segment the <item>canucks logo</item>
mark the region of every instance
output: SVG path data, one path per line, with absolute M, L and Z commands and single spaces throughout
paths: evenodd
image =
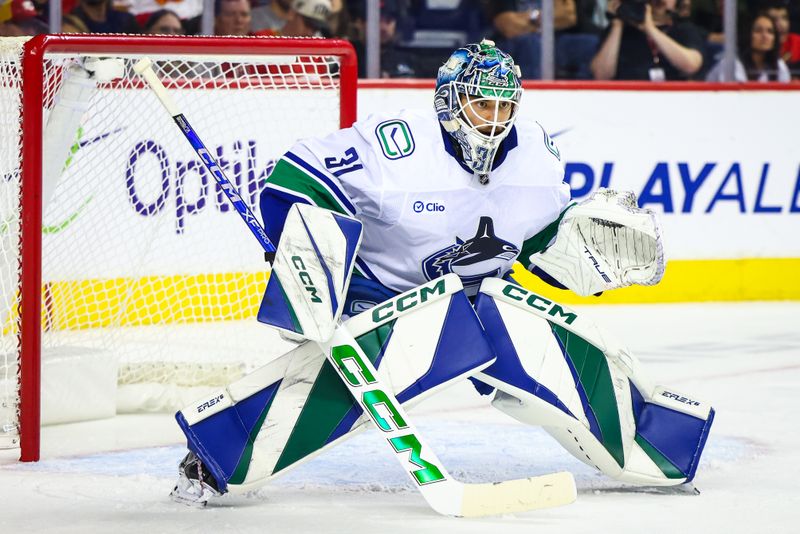
M 514 244 L 499 238 L 494 234 L 493 219 L 485 216 L 480 218 L 476 234 L 471 238 L 465 241 L 456 236 L 456 243 L 432 254 L 423 261 L 422 267 L 427 280 L 431 280 L 449 273 L 455 273 L 459 276 L 468 294 L 473 294 L 470 288 L 476 289 L 484 278 L 501 276 L 508 269 L 509 263 L 515 259 L 520 251 Z

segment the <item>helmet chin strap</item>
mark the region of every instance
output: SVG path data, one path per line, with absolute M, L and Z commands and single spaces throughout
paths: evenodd
M 469 156 L 472 160 L 471 163 L 464 161 L 473 171 L 478 176 L 480 185 L 485 185 L 489 183 L 489 175 L 491 172 L 494 159 L 505 136 L 495 142 L 478 141 L 469 139 L 471 132 L 461 129 L 467 147 L 462 147 L 462 151 L 469 150 Z

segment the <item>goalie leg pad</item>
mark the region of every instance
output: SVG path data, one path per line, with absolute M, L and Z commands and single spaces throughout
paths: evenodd
M 651 386 L 637 359 L 594 324 L 578 313 L 513 284 L 493 280 L 484 282 L 476 302 L 476 309 L 497 355 L 496 362 L 477 377 L 498 389 L 493 405 L 524 423 L 542 426 L 576 457 L 617 480 L 644 485 L 674 485 L 690 481 L 694 476 L 714 415 L 713 409 L 706 404 L 667 388 Z
M 237 492 L 251 490 L 346 438 L 369 421 L 315 343 L 306 343 L 225 389 L 179 412 L 176 417 L 188 440 L 190 449 L 196 453 L 223 489 Z M 401 403 L 416 402 L 494 362 L 492 349 L 456 275 L 448 275 L 390 299 L 345 323 Z

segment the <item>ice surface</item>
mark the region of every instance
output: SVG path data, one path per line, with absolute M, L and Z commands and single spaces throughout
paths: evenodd
M 177 463 L 184 454 L 179 431 L 169 416 L 123 416 L 104 421 L 47 427 L 43 435 L 43 461 L 35 464 L 18 464 L 15 453 L 0 450 L 0 532 L 103 532 L 147 534 L 164 532 L 357 533 L 370 531 L 385 534 L 440 531 L 495 533 L 676 533 L 795 533 L 800 515 L 800 427 L 796 418 L 800 389 L 800 303 L 727 303 L 629 306 L 597 306 L 581 308 L 630 345 L 654 380 L 712 403 L 718 414 L 694 483 L 702 495 L 671 494 L 630 487 L 608 479 L 569 456 L 541 430 L 524 426 L 489 407 L 487 397 L 479 397 L 468 384 L 457 385 L 412 410 L 416 422 L 451 473 L 463 481 L 482 482 L 568 470 L 575 473 L 579 493 L 577 503 L 557 509 L 473 520 L 444 518 L 433 513 L 415 491 L 373 430 L 368 431 L 305 464 L 252 495 L 219 499 L 200 511 L 176 505 L 166 497 L 174 482 Z

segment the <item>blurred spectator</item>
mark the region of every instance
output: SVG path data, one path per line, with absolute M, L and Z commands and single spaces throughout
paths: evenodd
M 773 81 L 786 82 L 790 81 L 790 74 L 787 66 L 780 56 L 780 42 L 774 20 L 765 13 L 757 16 L 740 31 L 739 55 L 735 64 L 734 80 L 739 82 L 752 81 L 764 82 Z M 707 81 L 723 81 L 723 65 L 721 60 L 709 73 L 707 77 Z
M 537 79 L 541 77 L 541 35 L 541 18 L 540 2 L 528 0 L 494 0 L 483 2 L 487 18 L 491 21 L 496 32 L 495 39 L 499 47 L 514 57 L 522 72 L 523 78 L 530 79 Z M 598 37 L 591 33 L 579 32 L 577 0 L 553 0 L 555 36 L 555 58 L 558 71 L 574 78 L 585 79 L 592 78 L 588 66 L 598 44 Z
M 88 28 L 81 18 L 71 13 L 67 13 L 62 16 L 62 24 L 61 33 L 90 33 Z
M 639 80 L 661 81 L 668 80 L 686 80 L 699 71 L 703 64 L 703 38 L 699 29 L 690 22 L 674 16 L 677 0 L 650 0 L 644 4 L 630 1 L 608 0 L 608 14 L 613 18 L 606 31 L 600 48 L 591 63 L 591 69 L 596 79 Z
M 583 9 L 585 9 L 593 27 L 601 31 L 605 29 L 609 24 L 609 20 L 607 16 L 607 0 L 585 0 Z
M 410 52 L 398 49 L 397 21 L 400 14 L 400 6 L 397 0 L 380 0 L 380 19 L 379 26 L 381 78 L 409 78 L 415 76 L 414 57 Z M 366 0 L 361 0 L 350 4 L 351 27 L 351 41 L 356 51 L 358 58 L 359 77 L 366 77 L 367 63 L 365 43 L 366 39 Z
M 162 9 L 151 14 L 144 25 L 144 32 L 148 34 L 171 35 L 184 35 L 185 31 L 181 20 L 176 13 L 168 9 Z
M 607 27 L 608 21 L 606 14 L 607 0 L 577 0 L 578 22 L 578 30 L 587 33 L 599 33 Z
M 783 61 L 788 64 L 789 68 L 794 71 L 800 71 L 800 34 L 790 32 L 790 18 L 788 1 L 773 1 L 771 2 L 766 2 L 763 7 L 763 12 L 772 18 L 775 24 L 780 44 L 780 54 Z
M 255 35 L 276 35 L 294 37 L 331 37 L 329 21 L 331 14 L 331 0 L 292 0 L 290 9 L 287 14 L 287 18 L 280 30 L 265 29 L 254 32 Z
M 250 34 L 251 14 L 251 9 L 249 0 L 216 0 L 215 9 L 215 24 L 214 31 L 215 35 L 245 36 Z
M 557 30 L 555 34 L 555 50 L 556 56 L 557 78 L 576 79 L 593 79 L 589 65 L 599 45 L 600 34 L 607 24 L 607 20 L 596 18 L 598 7 L 598 1 L 603 4 L 603 19 L 605 15 L 605 0 L 574 0 L 576 15 L 576 20 L 574 24 Z
M 710 45 L 712 57 L 722 50 L 724 42 L 724 4 L 725 0 L 693 0 L 691 17 L 693 22 L 706 34 L 706 40 Z M 738 20 L 742 20 L 747 17 L 748 10 L 746 0 L 737 0 L 737 16 Z
M 151 15 L 164 9 L 167 9 L 180 19 L 184 32 L 186 32 L 186 21 L 201 17 L 203 9 L 203 0 L 127 0 L 130 4 L 128 11 L 136 16 L 137 21 L 144 29 Z
M 82 22 L 91 33 L 121 33 L 136 34 L 141 33 L 141 29 L 134 16 L 129 13 L 115 10 L 111 5 L 111 0 L 79 0 L 78 4 L 70 13 L 74 15 Z
M 256 32 L 263 30 L 270 30 L 279 32 L 289 17 L 289 13 L 291 9 L 291 0 L 265 0 L 265 3 L 252 7 L 252 16 L 251 27 Z
M 350 26 L 350 16 L 344 0 L 331 0 L 331 13 L 328 19 L 331 35 L 337 37 L 342 37 L 346 38 L 348 34 Z
M 280 35 L 298 37 L 309 37 L 314 36 L 331 37 L 329 20 L 332 9 L 331 0 L 293 0 L 291 6 L 290 16 L 280 33 Z
M 0 13 L 0 36 L 30 36 L 42 33 L 47 33 L 48 28 L 43 22 L 36 18 L 37 14 L 34 3 L 30 0 L 11 0 L 10 5 L 4 6 L 5 8 Z

